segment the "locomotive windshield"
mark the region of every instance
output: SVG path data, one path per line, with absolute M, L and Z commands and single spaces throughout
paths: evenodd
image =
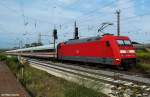
M 117 40 L 118 45 L 121 46 L 128 46 L 132 45 L 131 41 L 129 40 Z

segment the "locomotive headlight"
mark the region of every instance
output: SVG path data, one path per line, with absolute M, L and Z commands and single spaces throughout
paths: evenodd
M 120 50 L 120 53 L 127 53 L 126 50 Z
M 135 50 L 129 50 L 129 53 L 135 53 Z
M 114 60 L 119 61 L 121 60 L 117 58 L 117 59 Z

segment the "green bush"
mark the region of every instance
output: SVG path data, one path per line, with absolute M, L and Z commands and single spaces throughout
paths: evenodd
M 149 71 L 150 69 L 150 52 L 146 51 L 138 51 L 137 54 L 137 58 L 139 61 L 137 65 L 137 68 L 141 69 L 145 71 Z
M 150 52 L 142 51 L 138 52 L 137 53 L 137 57 L 138 63 L 143 64 L 150 64 Z
M 4 54 L 0 54 L 0 61 L 4 61 L 8 59 L 7 58 Z
M 137 53 L 137 57 L 142 59 L 149 60 L 150 60 L 150 52 L 139 52 L 141 53 Z

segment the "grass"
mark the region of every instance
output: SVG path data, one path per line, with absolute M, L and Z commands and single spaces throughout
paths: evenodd
M 138 52 L 137 53 L 137 57 L 142 60 L 148 60 L 146 61 L 150 62 L 150 52 L 146 51 L 140 51 Z
M 0 53 L 0 61 L 4 61 L 8 59 L 7 58 L 3 53 Z
M 106 97 L 106 96 L 102 94 L 91 89 L 85 87 L 81 85 L 79 85 L 75 83 L 69 82 L 65 80 L 54 76 L 49 74 L 48 73 L 31 67 L 27 64 L 23 65 L 25 66 L 20 65 L 16 58 L 14 57 L 8 58 L 2 54 L 0 54 L 0 61 L 5 61 L 8 65 L 9 67 L 20 81 L 26 89 L 31 95 L 33 97 Z M 24 75 L 21 75 L 21 68 L 24 68 Z
M 138 63 L 137 66 L 137 68 L 139 68 L 145 71 L 146 71 L 150 72 L 150 64 L 142 63 Z
M 138 51 L 137 53 L 138 61 L 137 68 L 143 69 L 145 71 L 150 71 L 150 52 L 148 51 L 144 51 L 146 50 L 142 51 Z

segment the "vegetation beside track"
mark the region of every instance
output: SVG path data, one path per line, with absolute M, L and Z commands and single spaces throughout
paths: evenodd
M 145 71 L 146 71 L 150 72 L 150 52 L 146 50 L 141 50 L 143 51 L 137 51 L 137 55 L 138 59 L 137 68 L 139 68 Z
M 83 86 L 75 84 L 76 83 L 69 82 L 60 78 L 58 78 L 49 74 L 45 72 L 31 67 L 28 64 L 22 65 L 21 66 L 15 57 L 6 57 L 5 55 L 1 54 L 0 55 L 0 61 L 2 61 L 6 62 L 11 70 L 12 70 L 15 75 L 20 81 L 26 89 L 31 95 L 31 96 L 36 97 L 105 97 L 104 95 L 97 92 L 91 89 L 89 89 Z

